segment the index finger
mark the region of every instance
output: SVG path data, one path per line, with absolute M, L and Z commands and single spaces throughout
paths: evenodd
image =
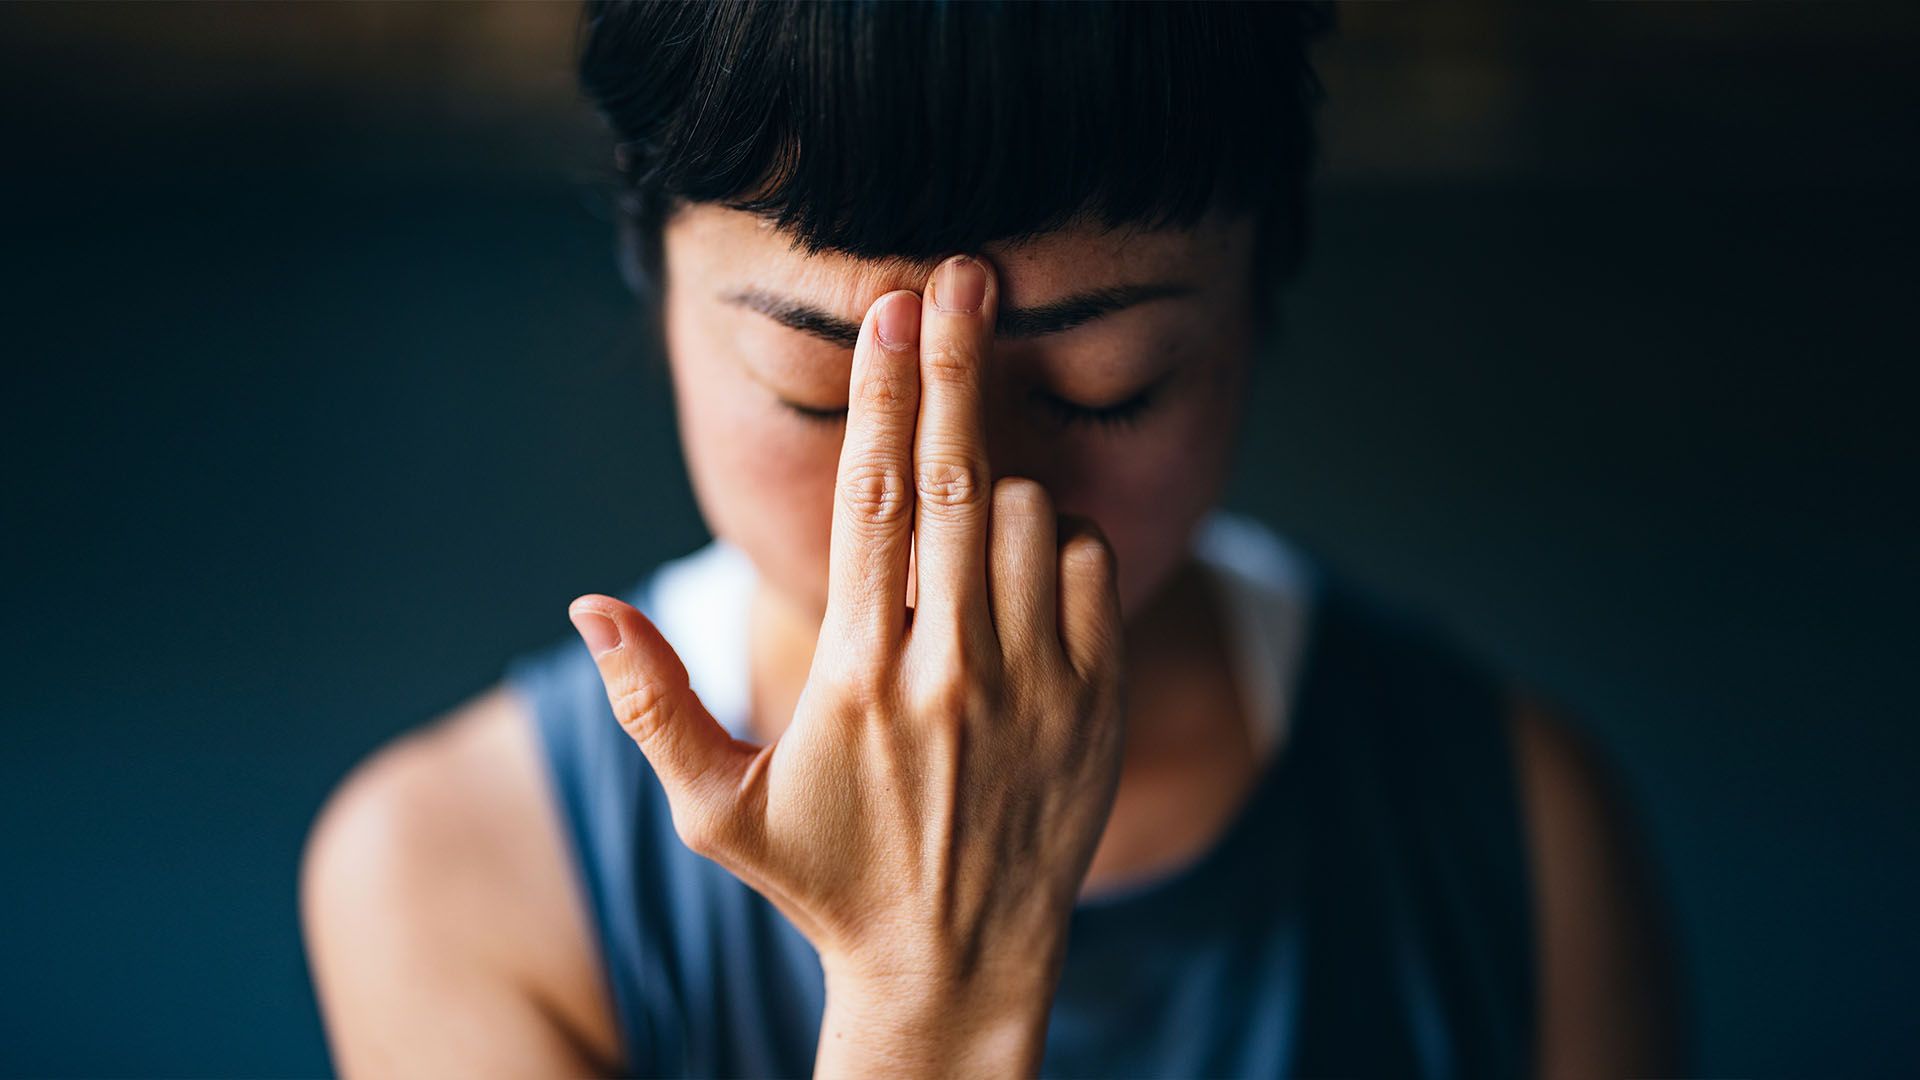
M 913 535 L 912 443 L 919 397 L 918 348 L 921 313 L 921 298 L 910 290 L 896 290 L 876 299 L 865 317 L 856 344 L 851 380 L 847 426 L 839 460 L 830 546 L 828 598 L 822 641 L 843 641 L 868 662 L 880 662 L 904 634 L 909 545 Z

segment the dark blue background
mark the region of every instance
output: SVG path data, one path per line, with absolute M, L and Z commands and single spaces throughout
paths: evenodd
M 603 144 L 568 110 L 563 37 L 548 14 L 513 8 L 546 32 L 445 58 L 478 31 L 380 6 L 132 9 L 89 5 L 6 13 L 5 360 L 6 540 L 0 1068 L 31 1074 L 309 1074 L 329 1068 L 297 934 L 295 874 L 305 827 L 337 778 L 378 743 L 488 685 L 509 655 L 569 634 L 563 607 L 576 593 L 620 587 L 706 538 L 683 478 L 666 385 L 637 347 L 592 180 Z M 1254 513 L 1572 704 L 1620 764 L 1642 808 L 1679 917 L 1705 1075 L 1897 1075 L 1920 1066 L 1914 726 L 1916 244 L 1913 91 L 1893 57 L 1912 55 L 1913 18 L 1864 7 L 1787 14 L 1712 6 L 1713 11 L 1475 15 L 1465 30 L 1430 15 L 1344 9 L 1349 36 L 1328 47 L 1330 146 L 1317 252 L 1290 307 L 1291 338 L 1263 370 L 1229 504 Z M 280 72 L 274 57 L 336 54 Z M 527 67 L 497 93 L 485 74 Z

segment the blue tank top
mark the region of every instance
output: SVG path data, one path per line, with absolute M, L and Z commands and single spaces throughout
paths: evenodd
M 1047 1034 L 1043 1074 L 1068 1077 L 1338 1075 L 1499 1077 L 1529 1073 L 1535 1035 L 1531 894 L 1500 684 L 1442 635 L 1383 606 L 1301 555 L 1258 521 L 1217 508 L 1197 529 L 1194 550 L 1227 597 L 1237 677 L 1259 725 L 1255 742 L 1276 745 L 1251 793 L 1223 835 L 1197 861 L 1153 881 L 1083 899 L 1071 916 L 1068 947 Z M 573 637 L 510 662 L 505 676 L 534 716 L 631 1074 L 794 1077 L 810 1074 L 825 997 L 815 951 L 769 902 L 678 841 L 660 783 L 612 715 L 593 661 Z M 719 540 L 655 569 L 625 594 L 676 646 L 705 705 L 742 736 L 748 690 L 743 630 L 755 574 L 742 552 Z

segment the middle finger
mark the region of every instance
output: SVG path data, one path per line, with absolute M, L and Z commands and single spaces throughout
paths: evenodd
M 981 372 L 989 357 L 997 298 L 992 272 L 982 260 L 960 254 L 944 262 L 935 273 L 923 300 L 920 357 L 920 400 L 914 451 L 917 498 L 914 558 L 917 566 L 915 634 L 927 629 L 979 642 L 991 634 L 986 598 L 986 536 L 992 486 L 981 415 Z

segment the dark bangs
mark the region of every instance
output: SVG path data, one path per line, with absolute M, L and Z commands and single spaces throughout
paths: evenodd
M 635 288 L 650 296 L 660 271 L 659 229 L 681 203 L 720 203 L 776 221 L 806 251 L 916 261 L 1040 234 L 1083 219 L 1111 227 L 1191 226 L 1212 207 L 1256 214 L 1262 283 L 1292 272 L 1305 245 L 1305 184 L 1313 154 L 1312 111 L 1320 95 L 1307 47 L 1330 21 L 1324 5 L 1301 3 L 1006 3 L 994 2 L 668 3 L 589 0 L 579 50 L 579 81 L 617 137 L 626 271 Z

